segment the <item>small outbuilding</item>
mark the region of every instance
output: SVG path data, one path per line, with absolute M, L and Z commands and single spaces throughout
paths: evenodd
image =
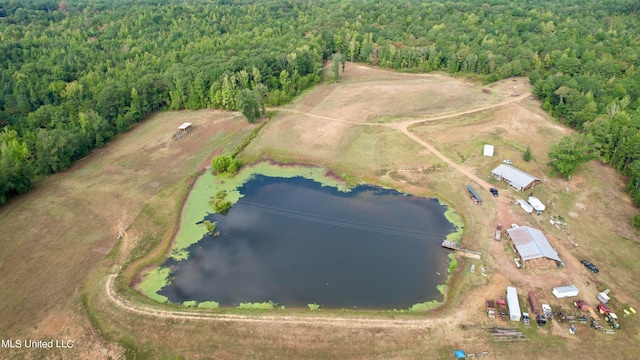
M 485 144 L 484 147 L 483 154 L 484 156 L 493 157 L 494 153 L 494 147 L 493 145 Z
M 520 321 L 521 317 L 521 312 L 517 292 L 515 287 L 506 287 L 507 297 L 507 302 L 509 311 L 510 321 Z
M 569 285 L 565 286 L 562 286 L 553 288 L 552 292 L 553 294 L 556 298 L 560 298 L 573 297 L 578 296 L 579 291 L 578 288 L 573 285 Z
M 542 182 L 540 179 L 523 171 L 512 166 L 507 164 L 501 164 L 492 171 L 492 176 L 498 180 L 506 182 L 517 191 L 521 191 L 529 189 Z
M 600 292 L 597 296 L 597 298 L 601 303 L 606 304 L 610 299 L 607 293 L 603 292 Z

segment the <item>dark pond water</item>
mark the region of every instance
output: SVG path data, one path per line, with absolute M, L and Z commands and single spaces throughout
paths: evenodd
M 218 222 L 219 237 L 207 236 L 189 248 L 190 257 L 182 262 L 169 261 L 164 265 L 172 267 L 173 281 L 159 292 L 177 304 L 189 300 L 219 302 L 221 306 L 236 306 L 240 303 L 271 301 L 290 307 L 304 307 L 313 302 L 325 308 L 401 309 L 421 302 L 443 299 L 436 286 L 445 282 L 448 264 L 447 252 L 441 246 L 441 242 L 455 227 L 444 218 L 445 208 L 435 200 L 404 195 L 395 191 L 360 185 L 346 194 L 301 177 L 291 179 L 256 176 L 239 190 L 245 196 L 225 215 L 209 215 L 207 219 Z

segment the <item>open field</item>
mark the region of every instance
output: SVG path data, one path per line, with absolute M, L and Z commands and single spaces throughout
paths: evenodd
M 366 182 L 387 186 L 418 195 L 438 197 L 455 208 L 465 221 L 464 246 L 482 252 L 482 260 L 458 259 L 459 267 L 449 283 L 445 306 L 428 313 L 282 310 L 266 311 L 235 310 L 197 311 L 153 303 L 127 287 L 131 272 L 119 273 L 119 269 L 171 240 L 181 205 L 192 179 L 214 154 L 232 149 L 253 128 L 235 114 L 207 111 L 157 114 L 67 171 L 43 181 L 37 189 L 0 209 L 0 234 L 17 234 L 2 241 L 0 290 L 0 336 L 4 339 L 76 339 L 73 350 L 0 350 L 0 358 L 176 358 L 237 358 L 448 359 L 458 347 L 473 353 L 488 351 L 491 359 L 557 359 L 595 357 L 630 358 L 640 345 L 639 314 L 621 319 L 622 330 L 610 337 L 577 323 L 578 333 L 570 337 L 567 323 L 524 329 L 528 342 L 494 343 L 485 328 L 491 324 L 510 325 L 485 318 L 483 300 L 504 295 L 506 285 L 518 286 L 522 302 L 527 290 L 537 290 L 538 302 L 570 308 L 570 300 L 556 300 L 551 294 L 551 287 L 570 283 L 579 287 L 582 298 L 595 305 L 597 291 L 610 287 L 615 303 L 640 308 L 640 286 L 635 280 L 640 272 L 640 239 L 628 222 L 635 210 L 621 189 L 624 181 L 613 171 L 595 162 L 583 166 L 569 182 L 546 173 L 547 148 L 570 131 L 552 121 L 526 94 L 526 79 L 510 79 L 491 85 L 492 94 L 482 93 L 480 86 L 439 75 L 396 74 L 349 63 L 337 84 L 323 84 L 280 111 L 241 155 L 247 163 L 271 158 L 283 163 L 321 165 L 351 183 Z M 515 269 L 512 249 L 492 239 L 495 222 L 526 224 L 542 229 L 565 262 L 565 269 Z M 517 166 L 547 181 L 533 192 L 550 208 L 544 216 L 529 215 L 511 203 L 521 196 L 488 176 L 492 168 L 507 157 Z M 171 133 L 182 121 L 193 121 L 196 129 L 179 141 L 171 141 Z M 486 202 L 477 207 L 468 199 L 465 184 L 477 184 Z M 549 224 L 548 214 L 561 214 L 568 222 L 564 232 Z M 586 257 L 600 267 L 600 274 L 591 274 L 578 261 Z M 482 143 L 496 144 L 496 158 L 482 157 Z M 501 196 L 495 200 L 483 189 L 487 184 L 501 188 Z M 529 164 L 519 159 L 528 144 L 533 150 L 533 159 Z M 468 272 L 471 265 L 488 267 L 487 276 Z M 107 290 L 112 274 L 118 274 L 112 292 Z M 511 97 L 515 86 L 523 97 Z M 571 246 L 569 235 L 580 245 Z

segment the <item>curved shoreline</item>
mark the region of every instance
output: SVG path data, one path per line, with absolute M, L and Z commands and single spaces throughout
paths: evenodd
M 173 248 L 168 250 L 171 260 L 184 261 L 189 255 L 186 249 L 201 240 L 205 231 L 199 222 L 209 205 L 207 200 L 218 191 L 224 190 L 228 193 L 227 197 L 234 205 L 243 195 L 237 190 L 257 175 L 282 178 L 302 177 L 318 183 L 323 187 L 328 186 L 347 193 L 352 189 L 343 182 L 329 175 L 329 170 L 321 167 L 298 165 L 293 166 L 269 162 L 262 162 L 247 167 L 232 178 L 225 174 L 214 176 L 207 173 L 201 173 L 194 183 L 182 207 L 179 222 L 181 226 L 172 239 Z M 148 270 L 142 278 L 135 288 L 145 296 L 159 303 L 170 303 L 169 299 L 157 293 L 170 283 L 171 269 L 159 265 Z M 447 238 L 453 237 L 459 239 L 464 228 L 464 224 L 451 205 L 447 204 L 440 199 L 436 199 L 439 205 L 445 208 L 445 220 L 453 226 L 454 231 L 448 234 Z M 416 303 L 400 311 L 427 311 L 442 305 L 442 300 L 438 300 L 428 297 L 429 301 Z M 437 286 L 440 294 L 445 295 L 443 291 L 450 282 L 450 275 Z M 385 189 L 397 191 L 399 190 L 377 185 L 370 185 Z M 421 197 L 421 196 L 399 191 L 404 194 Z M 447 263 L 452 261 L 448 258 Z

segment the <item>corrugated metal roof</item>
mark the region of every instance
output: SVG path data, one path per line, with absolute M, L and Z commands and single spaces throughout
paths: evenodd
M 521 226 L 514 229 L 507 229 L 509 236 L 512 240 L 518 252 L 524 261 L 530 260 L 543 257 L 558 261 L 561 261 L 557 254 L 553 249 L 544 235 L 540 230 L 528 227 L 529 226 Z
M 535 180 L 541 180 L 521 170 L 506 164 L 501 164 L 493 170 L 492 174 L 499 176 L 505 179 L 513 186 L 519 189 L 525 187 Z

